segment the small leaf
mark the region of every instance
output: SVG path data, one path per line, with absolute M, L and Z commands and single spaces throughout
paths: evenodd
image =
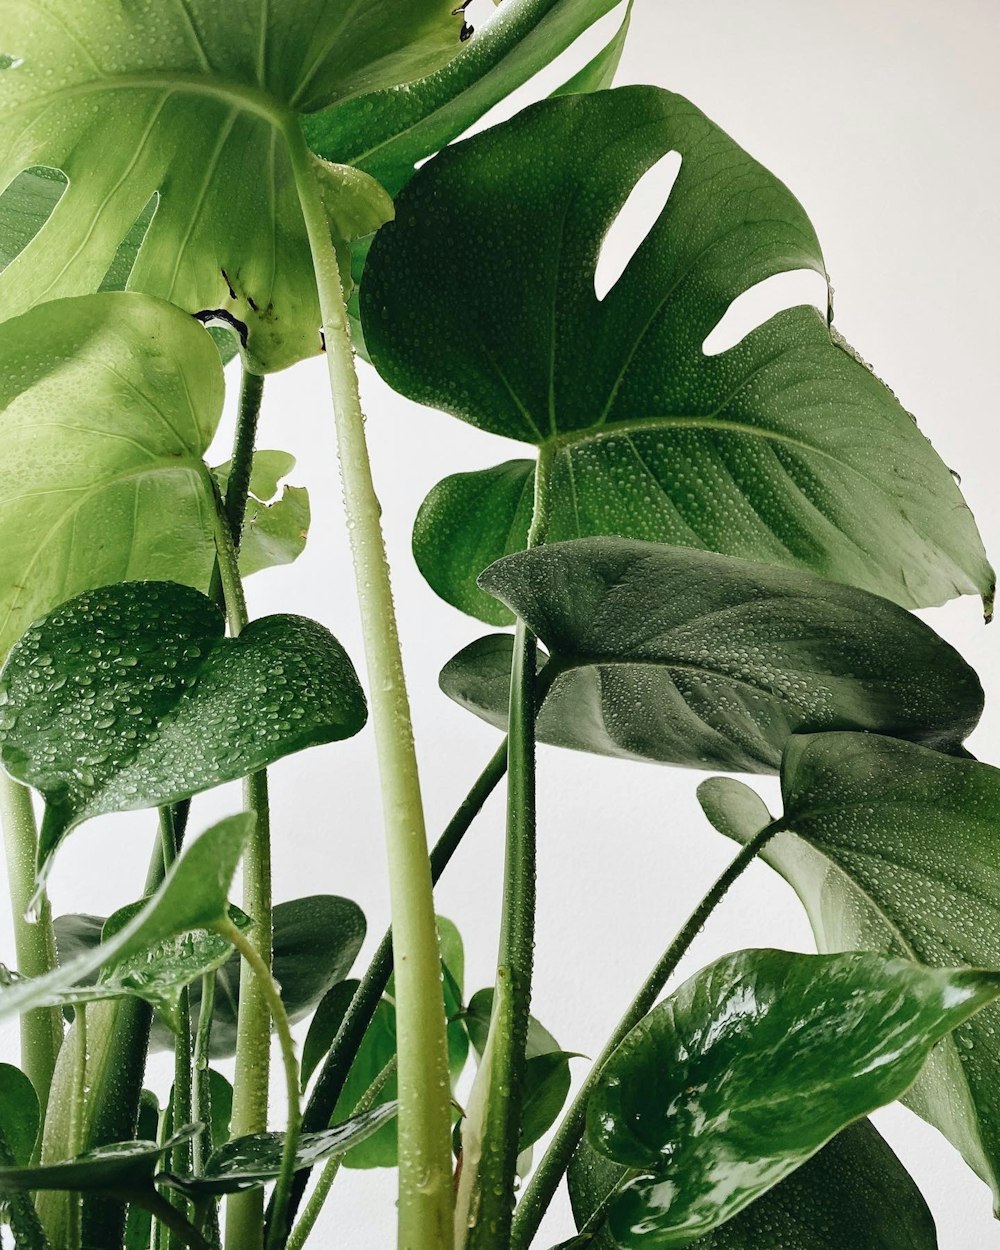
M 0 1019 L 38 1007 L 60 1005 L 66 991 L 113 962 L 142 956 L 144 951 L 183 933 L 215 927 L 228 919 L 227 894 L 255 820 L 249 813 L 240 813 L 216 824 L 189 845 L 141 911 L 110 939 L 40 977 L 16 980 L 0 989 Z
M 604 1067 L 588 1104 L 587 1128 L 590 1144 L 615 1163 L 642 1171 L 609 1206 L 608 1228 L 618 1245 L 646 1249 L 686 1245 L 725 1222 L 796 1169 L 848 1124 L 904 1093 L 915 1080 L 935 1043 L 1000 994 L 1000 974 L 969 969 L 928 969 L 912 962 L 865 955 L 810 956 L 763 950 L 731 954 L 696 974 L 656 1008 L 632 1031 Z
M 14 1163 L 21 1166 L 28 1165 L 34 1148 L 40 1123 L 38 1098 L 29 1078 L 15 1066 L 0 1063 L 0 1139 L 6 1146 Z
M 196 1126 L 188 1126 L 160 1145 L 151 1141 L 132 1141 L 112 1143 L 84 1153 L 64 1162 L 28 1167 L 0 1168 L 0 1193 L 45 1190 L 125 1194 L 149 1189 L 158 1160 L 180 1142 L 188 1140 L 196 1130 Z
M 294 469 L 295 458 L 284 451 L 255 451 L 249 485 L 249 497 L 239 549 L 239 568 L 244 577 L 265 569 L 293 562 L 305 548 L 311 516 L 308 492 L 303 488 L 285 486 L 280 499 L 275 500 L 279 481 Z M 230 471 L 230 461 L 213 471 L 224 494 Z
M 331 634 L 316 622 L 291 615 L 256 619 L 236 638 L 224 638 L 224 617 L 210 599 L 186 586 L 148 582 L 118 584 L 78 596 L 32 626 L 12 651 L 0 677 L 0 759 L 13 777 L 40 790 L 47 802 L 39 846 L 39 867 L 43 870 L 59 841 L 78 824 L 99 814 L 165 805 L 252 773 L 297 750 L 353 736 L 366 722 L 366 702 L 349 658 Z
M 571 1086 L 570 1059 L 579 1057 L 576 1053 L 557 1050 L 529 1058 L 526 1062 L 523 1079 L 522 1102 L 522 1119 L 520 1132 L 519 1151 L 524 1152 L 544 1136 L 556 1121 L 567 1099 Z
M 558 674 L 539 715 L 537 733 L 541 741 L 607 755 L 737 771 L 776 772 L 789 734 L 850 727 L 915 739 L 943 751 L 958 752 L 982 711 L 982 692 L 976 675 L 953 649 L 918 619 L 885 599 L 805 573 L 692 550 L 613 538 L 596 538 L 547 546 L 506 558 L 483 573 L 480 583 L 518 613 L 548 648 Z M 507 637 L 480 640 L 452 659 L 440 677 L 444 692 L 498 727 L 506 728 L 512 641 Z
M 557 96 L 599 91 L 611 88 L 623 54 L 632 16 L 633 0 L 629 0 L 621 26 L 610 41 L 584 66 L 566 82 L 551 94 Z
M 493 1005 L 494 987 L 487 987 L 478 991 L 470 998 L 466 1011 L 466 1022 L 471 1042 L 481 1059 L 485 1049 Z M 556 1053 L 563 1053 L 556 1039 L 540 1023 L 535 1017 L 531 1016 L 529 1020 L 525 1053 L 528 1060 L 541 1056 Z
M 355 980 L 345 980 L 334 985 L 327 992 L 317 1006 L 303 1045 L 301 1061 L 301 1081 L 303 1090 L 318 1066 L 328 1053 L 350 1006 L 359 983 Z

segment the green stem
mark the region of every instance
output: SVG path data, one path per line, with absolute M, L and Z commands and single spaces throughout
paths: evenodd
M 293 170 L 312 255 L 322 317 L 348 525 L 352 545 L 369 680 L 369 691 L 381 776 L 394 939 L 399 1060 L 399 1246 L 405 1250 L 450 1250 L 452 1237 L 451 1110 L 440 965 L 427 842 L 410 713 L 377 497 L 373 485 L 347 314 L 338 263 L 318 177 L 319 166 L 296 127 L 288 136 Z
M 210 972 L 202 976 L 199 1015 L 194 1047 L 193 1078 L 193 1090 L 192 1097 L 198 1120 L 203 1126 L 193 1140 L 192 1151 L 192 1168 L 195 1176 L 203 1175 L 205 1163 L 213 1150 L 211 1085 L 209 1076 L 211 1039 L 216 983 L 216 972 Z
M 585 1125 L 587 1102 L 605 1064 L 627 1035 L 650 1011 L 667 982 L 712 913 L 734 883 L 784 824 L 778 820 L 767 826 L 745 845 L 708 891 L 653 969 L 621 1019 L 581 1087 L 532 1177 L 515 1214 L 509 1250 L 527 1250 L 582 1137 Z
M 234 545 L 238 552 L 247 506 L 258 424 L 264 385 L 264 376 L 253 373 L 244 364 L 236 432 L 224 501 L 225 513 Z
M 300 1072 L 290 1025 L 278 988 L 267 965 L 252 942 L 230 921 L 220 927 L 220 931 L 237 949 L 257 980 L 268 1007 L 278 1038 L 285 1072 L 288 1112 L 281 1166 L 275 1190 L 274 1214 L 267 1241 L 267 1250 L 277 1250 L 285 1244 L 287 1225 L 287 1203 L 295 1167 L 301 1124 L 300 1087 Z
M 50 903 L 44 895 L 29 921 L 36 882 L 37 831 L 30 792 L 0 770 L 0 818 L 2 822 L 18 971 L 25 977 L 37 977 L 53 969 L 57 962 Z M 35 1089 L 44 1116 L 56 1061 L 63 1038 L 63 1023 L 59 1008 L 43 1008 L 24 1013 L 20 1019 L 21 1065 Z
M 87 1062 L 87 1023 L 86 1006 L 80 1003 L 74 1011 L 76 1043 L 75 1047 L 73 1083 L 69 1123 L 69 1157 L 73 1158 L 83 1152 L 86 1134 Z M 66 1193 L 67 1210 L 67 1250 L 80 1250 L 82 1239 L 82 1198 L 79 1192 Z

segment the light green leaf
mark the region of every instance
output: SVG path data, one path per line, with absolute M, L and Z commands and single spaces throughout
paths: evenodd
M 11 984 L 0 986 L 0 1019 L 40 1007 L 60 1005 L 65 992 L 108 965 L 142 957 L 144 952 L 180 934 L 216 927 L 228 920 L 228 893 L 245 845 L 252 830 L 255 818 L 248 813 L 241 813 L 215 824 L 192 843 L 171 869 L 160 887 L 135 917 L 109 939 L 40 977 L 14 980 Z
M 46 811 L 39 837 L 39 869 L 43 869 L 61 839 L 74 827 L 98 814 L 166 805 L 251 773 L 305 747 L 353 736 L 366 722 L 366 702 L 350 660 L 335 639 L 319 623 L 297 616 L 257 618 L 236 638 L 226 638 L 224 616 L 211 600 L 194 589 L 167 582 L 119 583 L 78 596 L 33 625 L 13 649 L 0 676 L 0 760 L 13 776 L 44 794 Z
M 868 954 L 811 956 L 758 949 L 727 956 L 692 977 L 640 1022 L 605 1065 L 588 1103 L 587 1130 L 590 1144 L 612 1161 L 641 1172 L 609 1205 L 608 1228 L 615 1242 L 627 1250 L 687 1245 L 725 1222 L 795 1170 L 852 1121 L 899 1097 L 912 1085 L 935 1043 L 1000 995 L 1000 973 L 961 968 L 937 969 Z
M 320 350 L 320 317 L 308 243 L 295 185 L 292 162 L 305 159 L 299 118 L 349 98 L 420 78 L 448 61 L 458 51 L 461 20 L 452 14 L 453 0 L 378 0 L 346 6 L 307 0 L 290 7 L 259 0 L 189 0 L 164 7 L 152 23 L 147 8 L 108 0 L 81 0 L 56 15 L 43 0 L 4 0 L 0 5 L 0 37 L 10 60 L 0 74 L 0 189 L 32 166 L 62 170 L 70 183 L 41 228 L 0 275 L 0 309 L 13 316 L 42 300 L 97 291 L 110 270 L 129 266 L 121 246 L 153 200 L 156 207 L 128 275 L 128 288 L 163 297 L 192 313 L 219 310 L 245 327 L 249 361 L 257 369 L 279 369 Z M 344 243 L 372 232 L 391 214 L 391 202 L 378 185 L 360 171 L 317 163 L 334 234 Z
M 78 592 L 125 578 L 168 579 L 208 589 L 215 558 L 213 487 L 202 457 L 215 433 L 223 404 L 223 375 L 218 354 L 204 330 L 179 310 L 147 297 L 108 294 L 51 303 L 0 325 L 0 437 L 5 469 L 0 486 L 0 657 L 35 619 Z
M 496 434 L 538 446 L 549 460 L 547 541 L 608 533 L 710 550 L 805 570 L 882 594 L 905 606 L 926 606 L 965 592 L 992 598 L 994 576 L 956 483 L 895 398 L 811 307 L 782 311 L 727 352 L 706 356 L 702 346 L 737 296 L 776 273 L 826 269 L 809 219 L 787 189 L 682 97 L 644 86 L 544 101 L 500 126 L 446 149 L 421 169 L 397 200 L 395 221 L 379 233 L 370 252 L 360 299 L 367 349 L 378 370 L 394 389 Z M 499 558 L 520 525 L 513 489 L 501 493 L 494 470 L 463 480 L 464 499 L 489 498 L 491 509 L 462 508 L 455 492 L 426 506 L 461 521 L 432 547 L 423 534 L 421 564 L 435 589 L 468 609 L 487 548 Z M 681 154 L 681 168 L 665 208 L 616 285 L 600 301 L 593 280 L 604 237 L 639 177 L 671 150 Z M 460 570 L 453 553 L 476 556 Z
M 860 1120 L 842 1131 L 808 1162 L 712 1233 L 690 1243 L 694 1250 L 885 1250 L 938 1250 L 933 1217 L 909 1173 L 868 1120 Z M 574 1156 L 567 1176 L 577 1228 L 581 1229 L 628 1172 L 592 1149 L 584 1140 Z M 618 1243 L 602 1228 L 591 1239 L 580 1243 L 596 1250 L 616 1250 Z
M 776 835 L 761 856 L 789 881 L 804 903 L 821 951 L 881 950 L 940 966 L 961 962 L 984 967 L 1000 966 L 1000 843 L 995 815 L 1000 809 L 1000 770 L 972 760 L 951 759 L 902 742 L 867 735 L 839 734 L 792 739 L 781 770 L 787 831 Z M 944 1133 L 976 1172 L 1000 1195 L 1000 1091 L 995 1076 L 1000 1057 L 1000 1007 L 991 1006 L 939 1045 L 905 1102 Z M 710 820 L 723 833 L 743 843 L 771 818 L 760 799 L 739 782 L 718 778 L 703 783 L 698 795 Z
M 295 458 L 287 452 L 263 450 L 254 453 L 249 484 L 249 493 L 239 551 L 240 574 L 245 577 L 264 569 L 293 562 L 304 550 L 311 518 L 309 498 L 307 489 L 285 486 L 280 499 L 275 500 L 280 480 L 289 474 L 295 466 Z M 228 462 L 213 470 L 224 495 L 232 464 Z
M 917 618 L 885 599 L 805 573 L 693 550 L 612 538 L 594 538 L 541 547 L 506 558 L 485 572 L 479 583 L 519 614 L 547 647 L 557 675 L 539 714 L 539 740 L 607 755 L 737 771 L 776 772 L 789 734 L 826 729 L 858 728 L 913 739 L 956 754 L 982 712 L 982 692 L 976 675 L 953 649 Z M 441 686 L 452 698 L 499 727 L 506 728 L 512 640 L 505 636 L 480 639 L 451 660 L 441 675 Z
M 623 54 L 632 16 L 633 0 L 629 0 L 622 23 L 612 40 L 590 61 L 551 95 L 556 96 L 599 91 L 611 88 Z
M 19 1069 L 3 1062 L 0 1066 L 0 1144 L 6 1148 L 14 1164 L 26 1165 L 30 1160 L 38 1133 L 40 1118 L 38 1099 L 30 1079 Z

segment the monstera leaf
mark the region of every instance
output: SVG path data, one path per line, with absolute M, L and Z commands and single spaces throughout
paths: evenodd
M 278 7 L 265 0 L 181 0 L 169 6 L 84 0 L 56 13 L 42 0 L 2 0 L 0 21 L 0 188 L 34 166 L 62 170 L 69 184 L 40 230 L 0 275 L 0 309 L 12 316 L 47 298 L 97 291 L 138 218 L 156 204 L 128 279 L 129 288 L 158 295 L 193 313 L 215 311 L 240 325 L 251 365 L 258 370 L 278 369 L 319 351 L 321 320 L 296 180 L 319 177 L 334 236 L 343 243 L 373 232 L 392 211 L 387 195 L 368 177 L 345 166 L 330 166 L 308 156 L 298 119 L 339 101 L 422 77 L 458 52 L 461 25 L 451 0 L 377 0 L 348 6 L 316 0 Z
M 736 297 L 770 276 L 790 270 L 825 272 L 819 245 L 805 213 L 786 188 L 684 99 L 656 88 L 630 87 L 545 101 L 493 130 L 448 148 L 421 169 L 396 203 L 396 220 L 377 235 L 365 273 L 360 304 L 368 352 L 392 387 L 491 432 L 538 446 L 545 462 L 546 540 L 611 533 L 709 550 L 815 572 L 890 597 L 905 607 L 926 606 L 965 592 L 992 597 L 993 575 L 956 483 L 894 397 L 811 307 L 781 312 L 729 350 L 709 357 L 702 346 Z M 446 480 L 425 501 L 413 539 L 418 563 L 434 589 L 462 609 L 498 624 L 510 619 L 474 586 L 484 565 L 524 543 L 534 466 L 526 461 Z M 681 153 L 681 167 L 666 207 L 618 282 L 602 300 L 595 295 L 594 277 L 602 240 L 640 175 L 671 150 Z
M 548 648 L 554 676 L 537 721 L 541 741 L 606 755 L 751 772 L 776 772 L 789 734 L 822 729 L 861 728 L 919 741 L 947 752 L 958 752 L 983 710 L 978 678 L 956 652 L 914 616 L 885 599 L 808 574 L 693 550 L 613 538 L 595 538 L 544 546 L 503 559 L 481 576 L 480 584 L 520 615 Z M 495 635 L 471 644 L 444 668 L 440 685 L 450 696 L 500 728 L 506 729 L 513 639 Z
M 940 966 L 962 962 L 983 967 L 1000 967 L 1000 842 L 995 815 L 1000 808 L 1000 770 L 975 761 L 949 758 L 914 745 L 875 736 L 843 733 L 792 738 L 781 769 L 786 823 L 790 831 L 777 834 L 761 856 L 789 881 L 804 902 L 821 951 L 881 950 Z M 912 1109 L 938 1127 L 962 1153 L 969 1165 L 1000 1194 L 1000 1094 L 996 1081 L 1000 1010 L 992 1005 L 939 1045 L 905 1101 Z M 772 820 L 759 796 L 738 781 L 719 778 L 703 782 L 698 794 L 707 815 L 720 831 L 743 843 Z

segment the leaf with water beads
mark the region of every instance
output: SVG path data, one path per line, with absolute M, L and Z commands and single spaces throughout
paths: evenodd
M 38 789 L 47 801 L 38 850 L 40 873 L 67 831 L 98 814 L 166 805 L 249 774 L 306 747 L 351 737 L 366 723 L 366 704 L 354 668 L 339 643 L 319 623 L 293 615 L 255 619 L 237 638 L 225 638 L 224 617 L 210 599 L 190 588 L 168 583 L 119 583 L 76 597 L 31 627 L 12 651 L 0 676 L 0 761 L 15 778 Z
M 128 1194 L 135 1199 L 144 1191 L 148 1192 L 160 1158 L 171 1150 L 175 1144 L 190 1139 L 197 1130 L 197 1126 L 187 1126 L 162 1143 L 138 1140 L 110 1143 L 67 1160 L 46 1165 L 0 1168 L 0 1193 L 44 1190 Z

